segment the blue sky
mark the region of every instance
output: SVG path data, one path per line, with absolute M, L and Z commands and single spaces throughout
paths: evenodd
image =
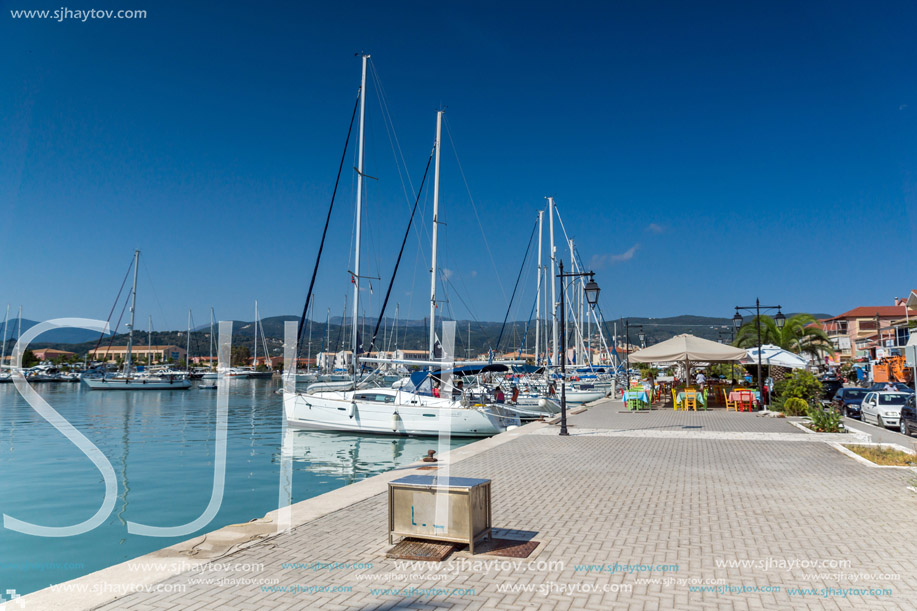
M 69 316 L 106 317 L 135 247 L 143 250 L 138 317 L 153 316 L 155 328 L 184 327 L 188 307 L 202 323 L 211 304 L 220 318 L 250 319 L 255 298 L 264 317 L 301 311 L 360 75 L 359 50 L 369 52 L 415 189 L 432 145 L 436 108 L 447 106 L 442 160 L 440 265 L 451 278 L 446 291 L 454 317 L 501 321 L 538 211 L 552 194 L 583 258 L 596 269 L 605 316 L 730 315 L 734 305 L 765 301 L 792 311 L 839 312 L 858 305 L 887 304 L 916 285 L 913 272 L 917 210 L 917 157 L 916 7 L 906 2 L 883 3 L 880 9 L 852 3 L 458 3 L 297 3 L 94 2 L 82 8 L 147 9 L 146 20 L 65 21 L 12 19 L 7 9 L 60 8 L 40 0 L 4 0 L 0 23 L 0 239 L 0 304 L 22 304 L 29 319 Z M 378 276 L 367 312 L 377 311 L 410 210 L 383 118 L 378 87 L 371 76 L 367 94 L 366 172 L 380 179 L 368 183 L 364 230 L 364 274 Z M 355 162 L 350 148 L 316 291 L 316 318 L 341 314 L 350 284 Z M 424 197 L 421 224 L 410 240 L 392 298 L 404 316 L 425 317 L 428 308 L 430 200 Z M 513 318 L 527 318 L 534 300 L 534 263 L 525 270 Z

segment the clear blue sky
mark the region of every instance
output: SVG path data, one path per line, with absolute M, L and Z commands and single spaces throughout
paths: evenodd
M 7 9 L 61 7 L 42 0 L 10 0 L 0 16 L 0 304 L 23 304 L 28 319 L 70 316 L 106 317 L 135 247 L 143 251 L 138 316 L 153 315 L 155 328 L 183 327 L 188 307 L 201 324 L 213 304 L 219 318 L 250 319 L 256 297 L 265 316 L 300 312 L 359 79 L 358 50 L 370 51 L 414 186 L 418 184 L 432 143 L 436 109 L 443 104 L 455 149 L 446 135 L 443 151 L 441 264 L 456 288 L 446 287 L 456 318 L 474 317 L 501 320 L 539 207 L 553 194 L 583 257 L 597 270 L 605 316 L 730 315 L 733 306 L 761 299 L 793 311 L 839 312 L 858 305 L 888 303 L 917 285 L 914 269 L 917 222 L 917 37 L 917 8 L 912 3 L 718 2 L 519 3 L 463 2 L 268 3 L 92 2 L 92 8 L 148 9 L 147 20 L 64 21 L 12 19 Z M 409 212 L 372 77 L 367 98 L 367 173 L 380 179 L 367 185 L 364 273 L 375 276 L 372 312 L 378 309 Z M 316 318 L 341 313 L 350 282 L 354 187 L 350 149 L 317 290 Z M 430 205 L 427 198 L 420 230 L 411 237 L 393 299 L 408 317 L 427 315 Z M 513 318 L 527 318 L 534 299 L 534 274 L 530 264 Z M 454 149 L 466 176 L 478 215 L 465 188 Z

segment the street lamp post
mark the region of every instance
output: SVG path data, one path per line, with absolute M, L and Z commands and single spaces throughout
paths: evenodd
M 778 328 L 782 329 L 785 324 L 785 316 L 782 314 L 780 305 L 774 306 L 760 306 L 760 300 L 756 298 L 756 304 L 753 306 L 735 306 L 736 313 L 733 318 L 734 327 L 737 333 L 743 322 L 743 318 L 739 312 L 740 310 L 748 312 L 755 312 L 755 320 L 757 332 L 757 345 L 758 353 L 757 374 L 759 395 L 763 405 L 765 395 L 762 374 L 762 345 L 760 316 L 762 310 L 767 311 L 776 309 L 777 313 L 775 317 L 775 322 Z
M 585 285 L 584 290 L 588 304 L 592 309 L 596 305 L 600 289 L 594 280 L 594 272 L 573 272 L 565 274 L 563 270 L 563 264 L 562 259 L 559 263 L 559 272 L 557 276 L 560 280 L 561 328 L 561 343 L 562 349 L 560 357 L 561 367 L 561 423 L 560 436 L 568 436 L 566 417 L 565 384 L 566 340 L 564 278 L 589 277 L 589 282 Z

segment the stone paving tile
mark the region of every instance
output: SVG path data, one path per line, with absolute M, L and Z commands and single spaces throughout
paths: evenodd
M 666 409 L 657 409 L 637 411 L 626 410 L 621 400 L 606 400 L 596 405 L 585 412 L 570 417 L 570 423 L 582 428 L 603 428 L 625 430 L 670 430 L 682 432 L 698 431 L 782 433 L 807 434 L 787 423 L 786 419 L 759 416 L 754 412 L 738 412 L 715 408 L 705 411 L 689 411 Z
M 531 560 L 541 564 L 500 565 L 500 558 L 455 554 L 442 564 L 420 563 L 414 568 L 386 558 L 386 495 L 377 495 L 302 526 L 267 543 L 238 552 L 220 562 L 265 562 L 265 571 L 221 575 L 232 578 L 278 578 L 281 586 L 326 587 L 329 591 L 306 593 L 265 592 L 259 585 L 221 586 L 189 584 L 189 574 L 175 576 L 164 583 L 188 585 L 184 593 L 157 594 L 153 608 L 185 608 L 188 601 L 207 601 L 205 608 L 268 608 L 290 601 L 290 608 L 315 609 L 712 609 L 914 609 L 917 585 L 917 495 L 905 488 L 909 473 L 867 468 L 824 444 L 783 441 L 694 438 L 690 428 L 683 438 L 526 435 L 451 466 L 454 475 L 492 478 L 494 526 L 531 532 L 542 545 Z M 791 433 L 784 421 L 745 414 L 703 412 L 641 420 L 648 426 L 678 426 L 697 421 L 709 430 Z M 372 562 L 368 569 L 311 571 L 280 569 L 281 562 Z M 792 595 L 790 588 L 890 588 L 890 596 L 850 593 Z M 896 573 L 900 578 L 835 576 L 807 577 L 811 573 Z M 153 600 L 148 594 L 138 593 L 100 608 L 123 609 L 130 603 Z M 630 572 L 627 567 L 612 569 L 615 565 L 678 565 L 668 570 Z M 850 563 L 847 568 L 805 568 L 799 564 L 813 560 Z M 592 416 L 589 427 L 617 425 L 618 415 Z M 474 593 L 428 596 L 432 589 L 473 588 Z M 571 424 L 584 427 L 589 412 L 571 417 Z M 602 565 L 602 570 L 586 570 L 583 564 Z M 691 591 L 691 585 L 709 587 L 709 591 Z M 399 593 L 372 592 L 389 588 Z

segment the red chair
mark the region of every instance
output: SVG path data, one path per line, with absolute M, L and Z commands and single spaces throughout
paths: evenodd
M 752 392 L 748 390 L 744 390 L 739 392 L 739 407 L 738 411 L 752 411 L 754 403 L 754 396 Z

